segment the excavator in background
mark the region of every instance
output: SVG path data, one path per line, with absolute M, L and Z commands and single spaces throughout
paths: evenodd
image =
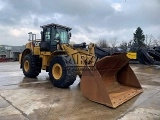
M 154 47 L 149 49 L 145 48 L 144 50 L 144 48 L 139 50 L 138 52 L 137 50 L 137 57 L 138 61 L 142 64 L 149 65 L 160 65 L 160 46 L 158 47 Z
M 138 50 L 136 52 L 132 52 L 130 51 L 126 53 L 128 54 L 126 54 L 128 58 L 132 61 L 139 61 L 139 63 L 146 65 L 160 65 L 160 46 L 156 46 L 158 47 L 148 48 L 142 48 Z
M 106 52 L 99 48 L 93 43 L 88 44 L 84 43 L 78 44 L 68 44 L 71 36 L 70 32 L 71 28 L 65 26 L 52 23 L 53 24 L 49 24 L 41 26 L 42 29 L 41 34 L 41 39 L 36 39 L 36 35 L 30 32 L 29 35 L 29 41 L 26 45 L 25 49 L 20 55 L 19 60 L 20 66 L 25 76 L 33 78 L 38 76 L 42 69 L 49 73 L 49 78 L 52 84 L 56 87 L 62 88 L 66 88 L 73 84 L 76 79 L 76 76 L 79 75 L 81 79 L 80 87 L 85 97 L 92 101 L 114 108 L 122 104 L 143 91 L 141 86 L 135 74 L 129 65 L 129 60 L 126 56 L 126 54 L 116 54 L 110 55 Z

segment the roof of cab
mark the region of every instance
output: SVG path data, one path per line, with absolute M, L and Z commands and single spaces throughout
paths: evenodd
M 52 26 L 57 27 L 68 29 L 70 31 L 72 28 L 65 26 L 53 23 L 49 24 L 41 26 L 40 25 L 41 28 L 52 27 Z

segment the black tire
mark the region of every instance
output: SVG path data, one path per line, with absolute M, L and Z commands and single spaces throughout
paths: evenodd
M 41 62 L 38 56 L 35 56 L 31 54 L 27 54 L 24 58 L 22 63 L 22 67 L 24 75 L 27 77 L 34 78 L 38 76 L 41 71 Z M 27 71 L 25 67 L 26 62 L 28 62 L 28 66 Z
M 76 66 L 72 58 L 67 55 L 60 55 L 53 57 L 53 58 L 50 63 L 49 70 L 49 77 L 53 85 L 60 88 L 66 88 L 73 84 L 76 79 L 76 70 L 73 68 L 76 68 Z M 53 74 L 51 73 L 53 72 L 52 69 L 53 68 L 55 64 L 59 64 L 60 65 L 62 69 L 62 73 L 59 78 L 55 78 Z

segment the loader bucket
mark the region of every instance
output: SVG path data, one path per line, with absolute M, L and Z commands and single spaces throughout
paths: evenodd
M 115 108 L 123 103 L 127 101 L 133 97 L 139 94 L 143 91 L 139 82 L 136 76 L 133 71 L 129 65 L 129 60 L 126 56 L 126 54 L 117 54 L 119 55 L 114 55 L 105 57 L 97 61 L 95 66 L 93 67 L 87 67 L 83 70 L 82 74 L 81 83 L 81 89 L 85 97 L 92 101 L 100 103 L 110 107 Z

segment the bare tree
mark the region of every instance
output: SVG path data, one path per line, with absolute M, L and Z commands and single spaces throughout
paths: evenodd
M 148 35 L 146 34 L 145 44 L 149 47 L 158 46 L 160 46 L 160 35 L 156 38 L 151 34 L 152 35 Z
M 146 34 L 145 44 L 149 47 L 158 46 L 160 45 L 160 37 L 159 35 L 156 39 L 152 34 L 150 35 L 148 35 Z
M 146 34 L 145 39 L 145 44 L 149 47 L 153 46 L 155 38 L 154 38 L 152 34 L 150 35 Z
M 155 45 L 153 46 L 160 46 L 160 35 L 155 39 L 154 40 Z
M 128 44 L 126 41 L 122 41 L 122 42 L 119 47 L 125 52 L 127 52 Z
M 130 40 L 128 43 L 128 48 L 131 48 L 133 43 L 133 40 Z
M 137 48 L 139 47 L 135 46 L 134 41 L 132 38 L 128 43 L 127 48 L 128 46 L 128 51 L 132 51 L 133 52 L 137 51 Z
M 117 37 L 113 37 L 113 38 L 109 40 L 110 44 L 113 49 L 116 47 L 117 39 Z
M 108 45 L 107 40 L 103 39 L 101 39 L 97 42 L 97 46 L 104 48 L 105 48 L 109 47 L 109 43 Z

